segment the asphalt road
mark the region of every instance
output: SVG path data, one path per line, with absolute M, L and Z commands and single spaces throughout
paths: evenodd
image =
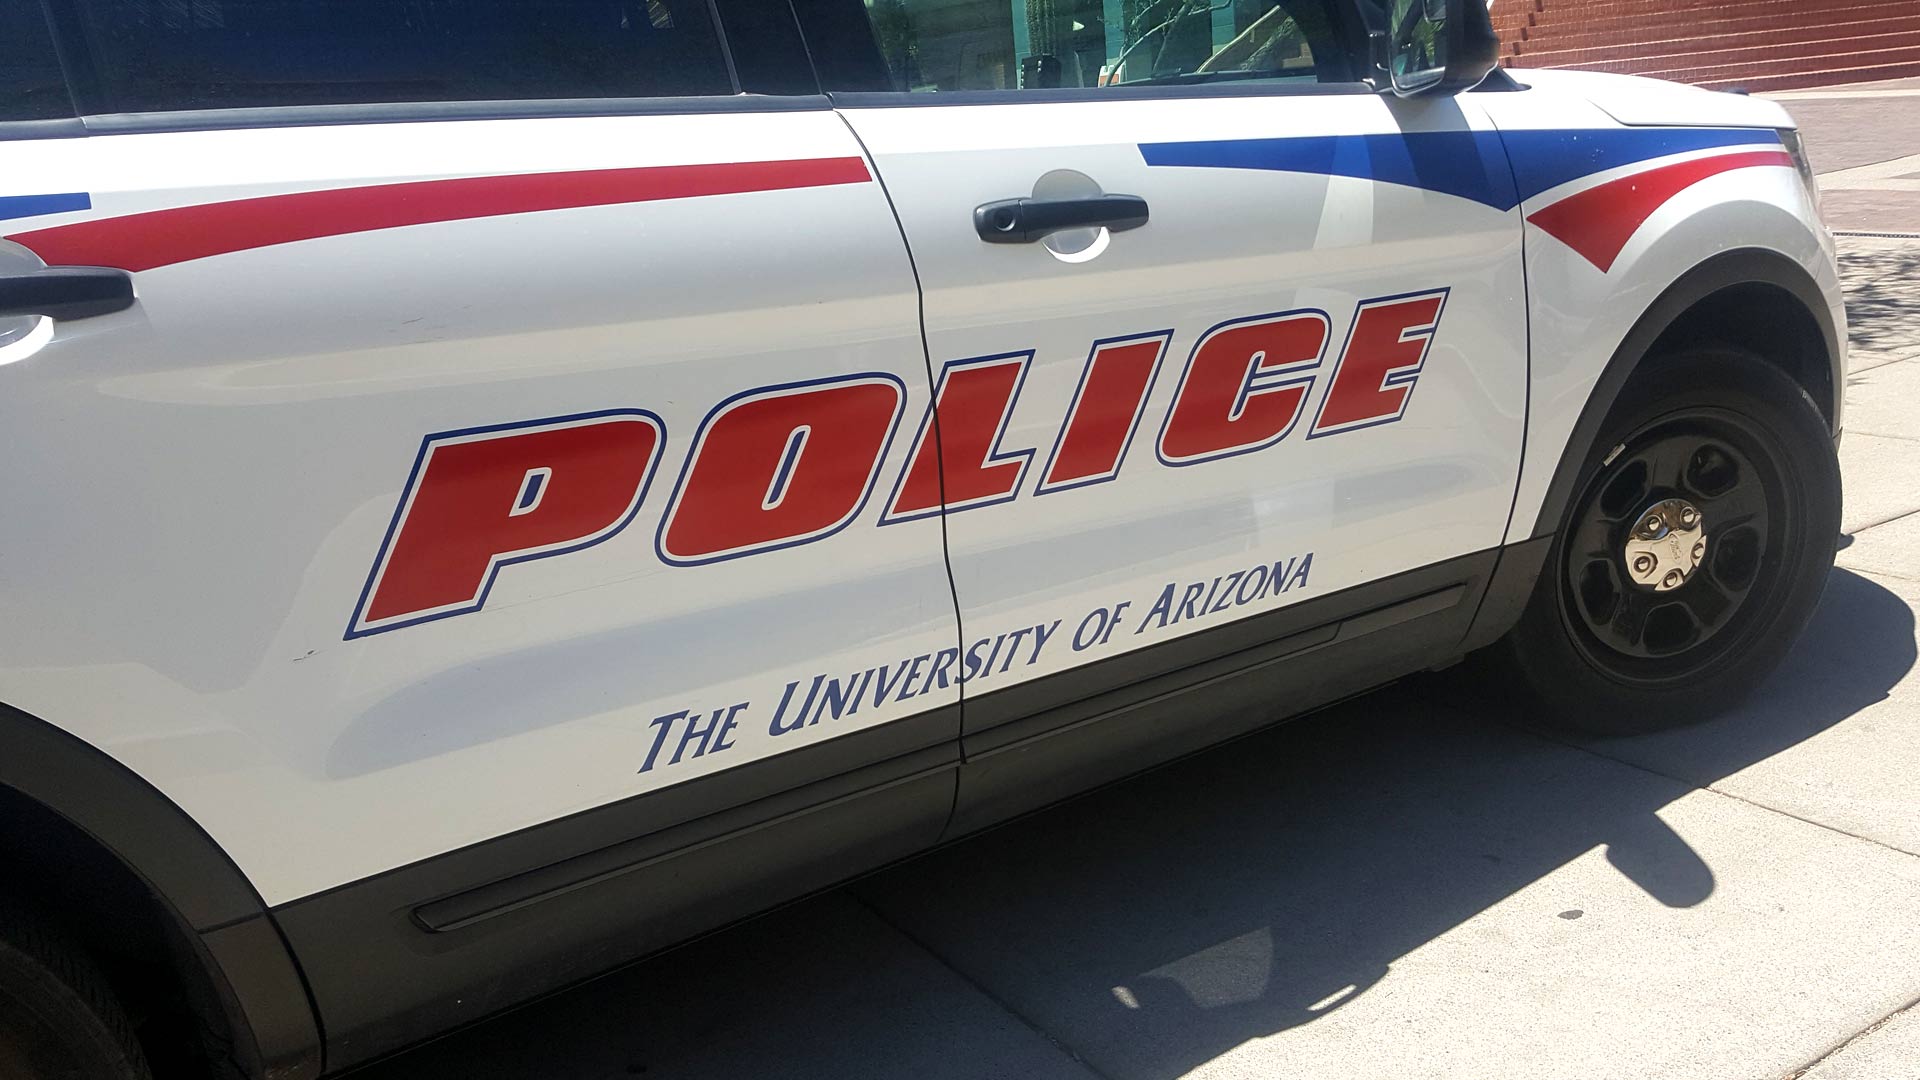
M 1729 717 L 1669 735 L 1585 742 L 1547 738 L 1472 669 L 1425 676 L 1037 816 L 737 928 L 359 1074 L 365 1080 L 819 1077 L 1166 1080 L 1173 1077 L 1454 1077 L 1889 1080 L 1920 1074 L 1920 675 L 1914 675 L 1920 569 L 1920 242 L 1844 237 L 1842 243 L 1856 326 L 1848 399 L 1846 544 L 1813 627 L 1783 670 Z M 1854 134 L 1809 129 L 1809 144 L 1850 169 L 1920 150 L 1920 95 L 1864 100 L 1913 111 L 1913 141 L 1867 152 Z

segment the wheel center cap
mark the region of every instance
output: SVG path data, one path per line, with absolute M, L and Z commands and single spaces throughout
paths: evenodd
M 1684 499 L 1670 498 L 1652 504 L 1640 513 L 1624 545 L 1623 555 L 1629 577 L 1637 584 L 1662 593 L 1683 585 L 1701 564 L 1706 551 L 1705 519 L 1698 509 Z

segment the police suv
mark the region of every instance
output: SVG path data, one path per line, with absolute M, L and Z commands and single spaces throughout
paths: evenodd
M 1187 752 L 1485 648 L 1503 655 L 1549 722 L 1617 733 L 1697 720 L 1733 703 L 1781 660 L 1819 597 L 1836 546 L 1845 314 L 1811 176 L 1786 113 L 1765 101 L 1617 76 L 1495 70 L 1496 40 L 1477 0 L 9 0 L 0 18 L 0 882 L 0 1074 L 10 1077 L 311 1076 L 347 1069 L 802 894 Z

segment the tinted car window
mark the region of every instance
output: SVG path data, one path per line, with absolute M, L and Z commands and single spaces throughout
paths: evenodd
M 350 103 L 670 96 L 732 93 L 733 86 L 705 0 L 68 0 L 78 8 L 74 23 L 90 57 L 94 83 L 81 103 L 88 113 Z
M 0 120 L 26 120 L 71 117 L 74 113 L 52 43 L 44 13 L 37 2 L 0 2 Z
M 1251 79 L 1334 81 L 1350 77 L 1331 0 L 864 0 L 867 19 L 893 89 L 920 92 L 1157 85 Z

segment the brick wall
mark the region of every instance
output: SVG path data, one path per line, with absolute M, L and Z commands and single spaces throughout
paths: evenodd
M 1920 75 L 1920 0 L 1496 0 L 1491 11 L 1503 43 L 1503 63 L 1515 67 L 1566 67 L 1646 75 L 1717 88 L 1739 87 L 1760 91 Z

